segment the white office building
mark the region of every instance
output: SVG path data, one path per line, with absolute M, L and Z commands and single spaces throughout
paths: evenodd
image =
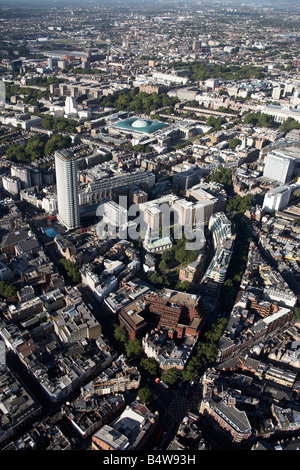
M 299 108 L 293 108 L 292 106 L 288 106 L 272 105 L 269 104 L 261 107 L 261 112 L 270 116 L 274 119 L 275 122 L 282 123 L 288 119 L 288 118 L 292 118 L 298 122 L 300 122 L 300 112 Z
M 283 184 L 290 182 L 292 178 L 295 166 L 295 158 L 284 153 L 280 151 L 274 150 L 267 154 L 264 160 L 265 167 L 264 168 L 263 176 L 270 179 L 275 180 Z
M 19 194 L 21 190 L 21 185 L 20 180 L 19 178 L 14 176 L 4 175 L 2 178 L 2 183 L 3 189 L 4 189 L 11 194 Z
M 288 205 L 291 193 L 291 188 L 287 186 L 280 186 L 271 190 L 266 193 L 264 198 L 263 207 L 267 213 L 268 212 L 279 211 L 283 209 Z
M 65 107 L 64 109 L 66 117 L 72 117 L 77 116 L 77 111 L 78 113 L 77 106 L 76 98 L 71 96 L 69 97 L 67 97 L 65 103 Z
M 69 230 L 78 228 L 80 225 L 78 191 L 77 170 L 77 158 L 68 150 L 55 151 L 55 166 L 56 174 L 57 196 L 58 211 L 57 220 Z
M 103 208 L 104 212 L 104 220 L 109 223 L 116 227 L 121 228 L 126 228 L 127 226 L 127 209 L 126 209 L 120 205 L 115 202 L 110 200 L 107 198 L 104 199 L 104 204 Z

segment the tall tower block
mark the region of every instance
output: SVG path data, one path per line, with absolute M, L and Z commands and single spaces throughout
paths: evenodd
M 60 150 L 55 152 L 55 161 L 56 179 L 57 189 L 58 211 L 57 220 L 69 230 L 75 229 L 80 226 L 79 207 L 77 172 L 77 159 L 74 154 L 67 150 Z

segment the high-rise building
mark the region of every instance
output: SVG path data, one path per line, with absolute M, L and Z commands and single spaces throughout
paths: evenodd
M 274 150 L 267 154 L 264 160 L 265 167 L 264 168 L 263 176 L 268 178 L 273 179 L 283 184 L 290 182 L 292 178 L 295 166 L 296 158 L 291 155 L 288 155 L 287 152 L 283 152 Z
M 215 252 L 214 256 L 211 261 L 205 274 L 206 278 L 210 279 L 217 283 L 221 284 L 224 283 L 231 258 L 235 240 L 235 236 L 232 232 L 232 225 L 230 221 L 223 212 L 212 214 L 209 221 L 208 227 L 212 235 Z
M 281 210 L 285 208 L 288 205 L 291 194 L 291 188 L 287 186 L 280 186 L 278 187 L 273 189 L 267 192 L 265 195 L 263 203 L 263 207 L 267 212 Z
M 77 173 L 77 157 L 68 150 L 60 150 L 55 152 L 55 159 L 56 179 L 57 189 L 58 211 L 57 220 L 69 230 L 70 230 L 80 227 L 79 207 Z
M 78 111 L 77 110 L 77 105 L 76 98 L 71 96 L 69 96 L 66 98 L 65 105 L 65 114 L 67 117 L 71 117 L 77 115 Z
M 201 42 L 200 40 L 195 38 L 193 41 L 192 49 L 195 51 L 200 49 L 201 47 Z
M 6 100 L 6 85 L 5 83 L 1 78 L 0 83 L 0 103 L 1 105 L 5 104 Z

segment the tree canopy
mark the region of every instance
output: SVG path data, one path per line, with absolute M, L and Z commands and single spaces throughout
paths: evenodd
M 196 61 L 188 65 L 184 62 L 172 62 L 168 64 L 169 68 L 177 67 L 176 68 L 182 67 L 185 71 L 185 74 L 193 81 L 204 81 L 211 78 L 217 78 L 234 81 L 242 80 L 248 78 L 252 78 L 262 79 L 266 74 L 265 68 L 249 64 L 241 66 L 233 65 L 207 64 L 203 62 Z
M 41 124 L 44 129 L 51 130 L 55 130 L 58 132 L 62 132 L 77 133 L 77 132 L 76 128 L 77 124 L 75 120 L 61 117 L 59 118 L 55 118 L 51 115 L 45 115 L 45 116 L 42 120 Z
M 193 356 L 188 363 L 186 367 L 182 372 L 182 378 L 188 381 L 194 379 L 201 369 L 202 367 L 212 363 L 215 361 L 217 353 L 217 344 L 219 340 L 222 335 L 227 322 L 226 317 L 219 319 L 211 325 L 210 329 L 204 334 L 203 341 L 198 342 Z
M 115 325 L 114 332 L 114 338 L 123 343 L 125 343 L 127 339 L 126 330 L 122 327 L 118 325 Z
M 120 111 L 131 111 L 140 113 L 151 114 L 151 112 L 163 107 L 172 107 L 179 99 L 170 97 L 165 93 L 153 93 L 149 94 L 145 92 L 138 92 L 138 89 L 134 89 L 129 91 L 123 91 L 119 92 L 103 97 L 101 101 L 101 105 L 107 107 L 113 107 Z
M 278 124 L 273 120 L 272 116 L 259 112 L 253 112 L 246 115 L 245 115 L 243 119 L 245 124 L 249 124 L 258 127 L 274 128 L 278 127 Z
M 289 117 L 282 123 L 280 127 L 280 131 L 285 133 L 290 131 L 294 129 L 300 129 L 300 123 L 298 122 L 294 119 L 290 117 Z
M 12 97 L 10 96 L 19 95 L 23 95 L 23 102 L 27 104 L 32 104 L 37 105 L 39 104 L 39 100 L 43 99 L 47 99 L 49 94 L 47 91 L 43 91 L 36 89 L 28 87 L 20 87 L 16 85 L 8 83 L 6 85 L 6 99 L 8 100 Z
M 229 148 L 231 149 L 235 149 L 241 142 L 241 140 L 236 137 L 233 138 L 228 141 Z
M 0 281 L 0 294 L 3 298 L 7 299 L 8 298 L 13 297 L 16 295 L 17 291 L 16 287 L 12 285 L 7 283 L 4 281 Z
M 253 202 L 254 196 L 251 194 L 247 194 L 247 195 L 243 197 L 237 194 L 233 197 L 233 198 L 229 200 L 226 206 L 226 211 L 229 212 L 234 212 L 245 213 L 245 211 L 251 209 Z
M 233 184 L 232 179 L 232 170 L 229 168 L 222 167 L 216 172 L 211 174 L 209 178 L 209 181 L 219 183 L 223 185 L 226 192 L 229 193 L 232 191 Z
M 143 370 L 148 374 L 152 376 L 156 376 L 158 367 L 157 363 L 154 358 L 142 358 L 140 362 L 140 365 Z
M 226 119 L 222 117 L 209 116 L 206 120 L 206 125 L 212 127 L 215 131 L 219 131 L 222 127 L 223 124 L 226 123 Z
M 144 387 L 138 390 L 137 396 L 143 404 L 144 404 L 148 403 L 151 399 L 152 397 L 152 393 L 150 389 L 146 387 Z
M 227 278 L 223 284 L 220 296 L 220 303 L 225 312 L 230 312 L 234 304 L 240 287 L 240 283 L 244 272 L 248 256 L 248 250 L 250 242 L 252 239 L 251 233 L 245 222 L 241 217 L 242 213 L 237 213 L 234 218 L 236 237 L 233 251 L 230 263 L 227 272 Z
M 136 339 L 130 340 L 125 344 L 125 346 L 126 354 L 128 358 L 136 358 L 140 356 L 142 352 L 142 349 L 141 342 L 139 339 L 135 338 Z
M 51 155 L 57 150 L 70 147 L 72 142 L 70 137 L 66 135 L 57 134 L 53 134 L 50 138 L 43 134 L 37 134 L 32 137 L 25 143 L 12 143 L 8 148 L 6 152 L 6 158 L 12 162 L 29 163 L 44 157 L 46 155 Z
M 59 263 L 64 269 L 65 272 L 69 280 L 70 281 L 74 283 L 79 282 L 81 277 L 80 278 L 79 266 L 75 265 L 70 261 L 64 258 L 62 258 Z
M 177 370 L 173 368 L 165 370 L 162 372 L 161 379 L 168 385 L 174 385 L 177 380 Z

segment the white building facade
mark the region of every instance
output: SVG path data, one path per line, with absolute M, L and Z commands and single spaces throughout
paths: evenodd
M 57 220 L 69 230 L 77 229 L 80 225 L 78 191 L 77 170 L 77 158 L 69 151 L 65 150 L 55 151 L 55 165 L 56 173 L 57 195 L 58 211 Z
M 294 158 L 283 153 L 275 150 L 274 150 L 267 154 L 264 160 L 265 167 L 264 168 L 263 176 L 277 181 L 283 184 L 290 182 L 292 178 L 295 165 L 295 158 Z
M 278 187 L 273 189 L 269 191 L 265 194 L 263 205 L 263 209 L 267 212 L 279 211 L 283 209 L 288 205 L 291 193 L 291 189 L 287 186 L 280 186 Z

